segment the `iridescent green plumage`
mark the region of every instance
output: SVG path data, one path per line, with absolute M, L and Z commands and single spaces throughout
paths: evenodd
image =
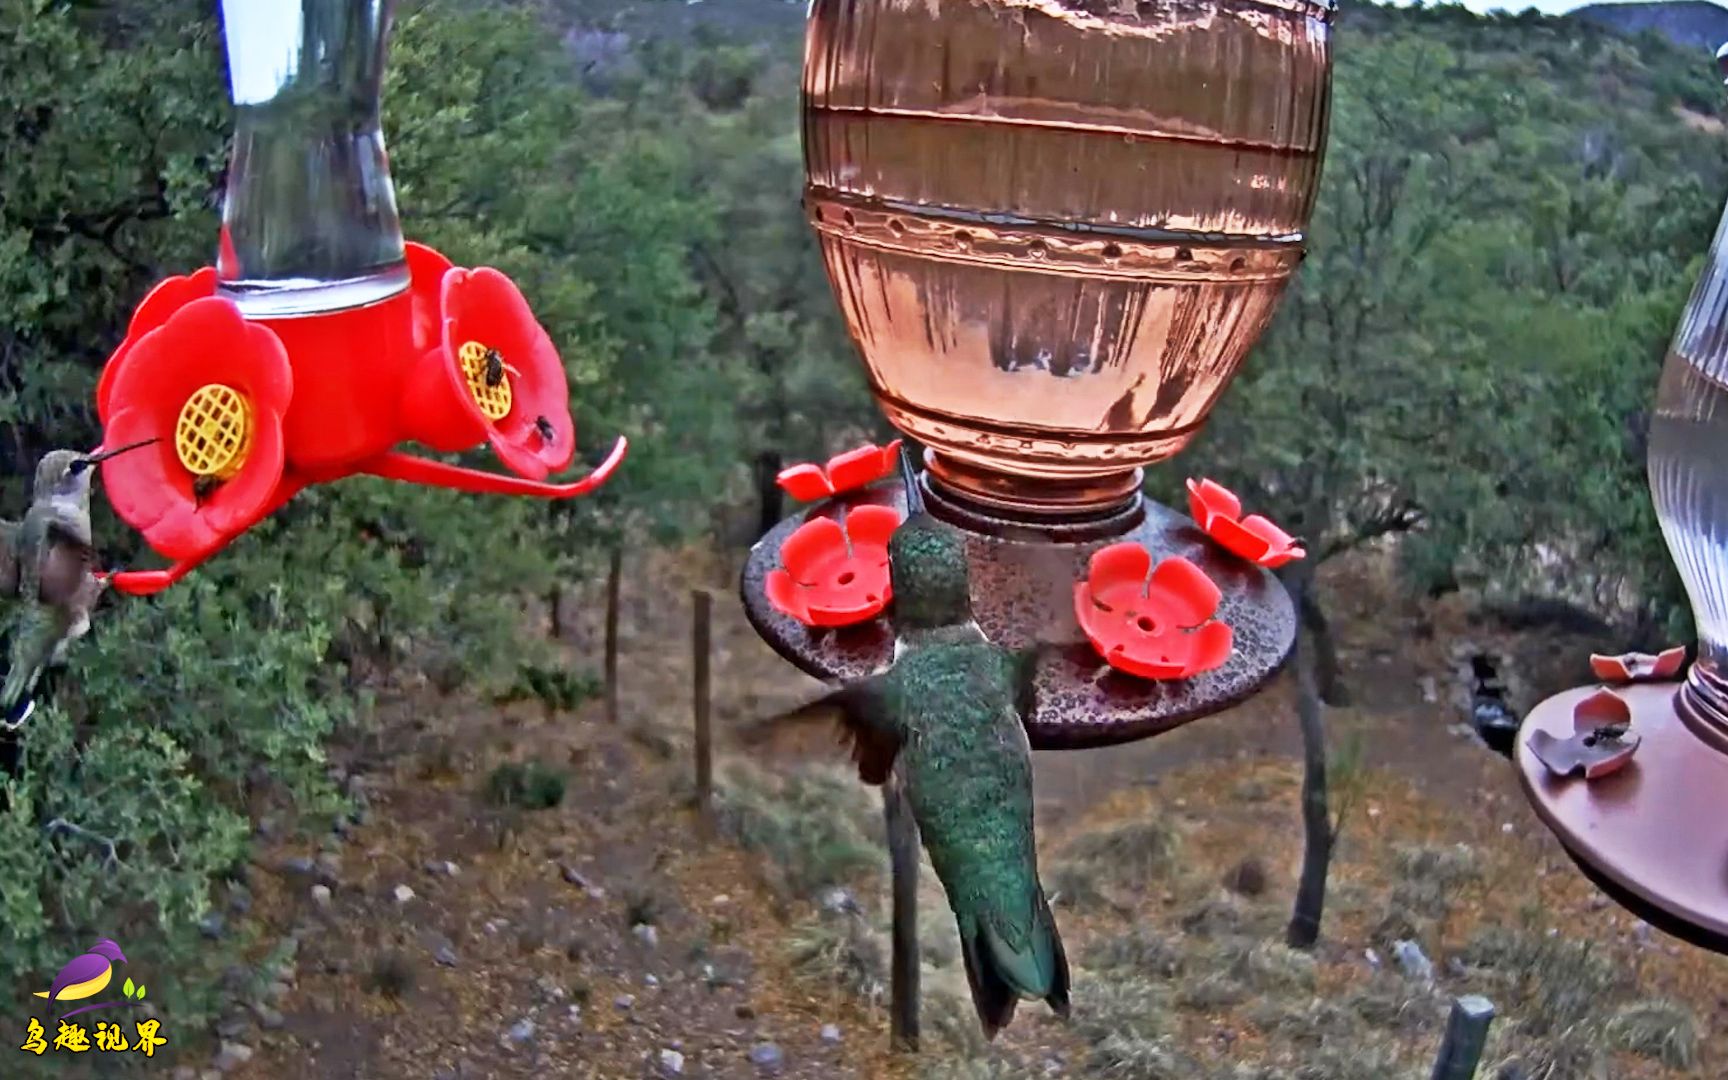
M 814 718 L 827 706 L 839 709 L 864 781 L 880 785 L 897 762 L 921 836 L 956 918 L 974 1002 L 987 1036 L 992 1037 L 1010 1020 L 1019 999 L 1044 999 L 1059 1015 L 1068 1015 L 1069 972 L 1053 916 L 1038 880 L 1033 818 L 1032 766 L 1022 717 L 1029 706 L 1033 655 L 1013 653 L 988 642 L 971 617 L 963 537 L 924 514 L 914 478 L 907 469 L 909 517 L 889 542 L 897 640 L 895 665 L 883 673 L 850 684 L 825 699 L 783 718 Z

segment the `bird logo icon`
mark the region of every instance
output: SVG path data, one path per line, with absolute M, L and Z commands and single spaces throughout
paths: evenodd
M 85 953 L 75 958 L 62 967 L 48 990 L 35 992 L 34 997 L 47 999 L 50 1004 L 88 1000 L 99 994 L 109 986 L 113 978 L 115 962 L 123 963 L 128 961 L 117 942 L 109 939 L 100 939 Z M 89 1005 L 65 1014 L 61 1019 L 89 1009 L 107 1007 L 103 1005 Z M 131 980 L 127 980 L 128 998 L 133 998 Z M 135 996 L 142 997 L 141 987 Z

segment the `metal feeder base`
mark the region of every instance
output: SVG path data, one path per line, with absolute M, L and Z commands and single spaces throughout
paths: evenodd
M 1518 740 L 1517 763 L 1525 791 L 1543 822 L 1552 830 L 1580 869 L 1612 898 L 1656 928 L 1701 948 L 1728 954 L 1728 755 L 1703 740 L 1681 715 L 1680 683 L 1661 683 L 1615 688 L 1631 709 L 1633 729 L 1642 739 L 1633 759 L 1615 773 L 1593 780 L 1554 777 L 1528 749 L 1529 738 L 1540 729 L 1562 739 L 1574 735 L 1573 708 L 1600 688 L 1593 686 L 1570 690 L 1544 701 L 1527 717 Z
M 966 535 L 974 616 L 990 640 L 1014 650 L 1042 641 L 1058 645 L 1039 665 L 1035 710 L 1026 725 L 1034 749 L 1075 749 L 1118 744 L 1153 736 L 1239 703 L 1263 687 L 1287 660 L 1295 642 L 1297 620 L 1289 595 L 1274 575 L 1217 547 L 1187 516 L 1145 500 L 1110 518 L 1088 524 L 1046 525 L 993 520 L 984 512 L 955 505 L 924 482 L 929 510 Z M 1224 594 L 1216 615 L 1234 628 L 1233 654 L 1222 667 L 1183 681 L 1146 681 L 1109 669 L 1080 631 L 1073 612 L 1073 586 L 1084 579 L 1092 552 L 1121 539 L 1144 544 L 1156 560 L 1179 554 L 1198 564 Z M 814 506 L 780 523 L 753 547 L 742 575 L 741 590 L 746 611 L 757 632 L 786 660 L 813 676 L 838 683 L 884 670 L 892 664 L 894 635 L 888 614 L 870 623 L 834 630 L 807 627 L 772 608 L 763 590 L 767 574 L 780 565 L 780 544 L 803 522 L 815 516 L 839 514 L 845 505 L 875 503 L 905 508 L 902 484 L 897 478 Z

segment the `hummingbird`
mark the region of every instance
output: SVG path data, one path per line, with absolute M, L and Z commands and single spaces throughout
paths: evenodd
M 91 455 L 68 449 L 51 450 L 38 463 L 31 494 L 31 504 L 21 522 L 0 522 L 0 600 L 7 601 L 10 645 L 6 678 L 0 689 L 0 726 L 16 729 L 35 709 L 33 690 L 46 667 L 63 663 L 70 646 L 88 631 L 90 614 L 108 583 L 99 573 L 92 539 L 89 502 L 93 469 L 104 460 L 158 441 L 151 439 Z
M 928 515 L 908 453 L 902 447 L 900 464 L 909 515 L 889 540 L 889 565 L 896 636 L 893 665 L 745 733 L 755 738 L 783 725 L 839 714 L 842 732 L 865 784 L 882 785 L 898 764 L 914 819 L 957 923 L 971 996 L 988 1040 L 1009 1023 L 1020 1000 L 1043 1000 L 1064 1019 L 1069 1013 L 1069 969 L 1053 914 L 1038 877 L 1034 832 L 1031 750 L 1023 721 L 1033 702 L 1033 673 L 1041 648 L 1015 652 L 989 642 L 971 613 L 968 567 L 962 537 Z

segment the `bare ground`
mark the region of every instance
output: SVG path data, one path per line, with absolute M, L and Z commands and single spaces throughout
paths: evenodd
M 725 565 L 657 554 L 628 563 L 623 607 L 622 724 L 609 727 L 597 701 L 569 714 L 448 700 L 414 689 L 381 707 L 376 736 L 349 750 L 346 767 L 363 780 L 371 813 L 309 873 L 285 861 L 320 851 L 272 846 L 258 852 L 254 916 L 275 936 L 299 940 L 289 987 L 278 990 L 281 1027 L 229 1031 L 258 1052 L 231 1077 L 598 1077 L 766 1075 L 764 1043 L 778 1051 L 782 1077 L 933 1076 L 1355 1077 L 1332 1065 L 1312 1036 L 1373 1040 L 1377 1077 L 1426 1076 L 1444 1015 L 1444 992 L 1389 991 L 1390 1021 L 1372 1008 L 1386 982 L 1388 916 L 1401 904 L 1398 845 L 1469 846 L 1479 869 L 1418 932 L 1448 992 L 1479 988 L 1472 948 L 1488 926 L 1520 924 L 1537 937 L 1596 941 L 1641 995 L 1683 1002 L 1704 1031 L 1687 1067 L 1616 1049 L 1590 1077 L 1720 1077 L 1728 1061 L 1714 1033 L 1728 1029 L 1728 962 L 1649 934 L 1581 879 L 1525 807 L 1509 765 L 1457 731 L 1449 649 L 1495 638 L 1452 606 L 1405 604 L 1364 565 L 1337 588 L 1342 654 L 1356 706 L 1327 711 L 1335 738 L 1359 732 L 1368 764 L 1343 835 L 1324 942 L 1314 961 L 1275 959 L 1295 974 L 1256 981 L 1275 949 L 1300 853 L 1294 729 L 1284 682 L 1238 709 L 1129 748 L 1040 755 L 1037 774 L 1041 850 L 1049 885 L 1070 865 L 1082 886 L 1094 875 L 1074 854 L 1077 840 L 1126 826 L 1172 840 L 1180 854 L 1160 875 L 1058 900 L 1065 941 L 1077 964 L 1075 1022 L 1065 1026 L 1032 1004 L 987 1052 L 971 1035 L 941 895 L 925 872 L 926 1055 L 890 1056 L 870 944 L 814 958 L 807 941 L 851 920 L 879 937 L 885 888 L 879 868 L 850 875 L 863 915 L 826 914 L 809 890 L 790 889 L 768 853 L 706 836 L 689 804 L 689 586 L 715 589 L 714 716 L 723 755 L 727 727 L 811 696 L 820 686 L 784 665 L 748 628 Z M 498 809 L 482 796 L 487 774 L 511 759 L 566 769 L 570 786 L 560 806 L 544 811 Z M 572 598 L 568 649 L 573 666 L 599 668 L 601 586 L 595 582 Z M 1107 959 L 1148 932 L 1169 933 L 1176 964 L 1162 981 Z M 1530 993 L 1506 984 L 1499 1030 L 1507 1037 L 1529 1023 Z M 1525 638 L 1497 643 L 1517 656 L 1575 655 L 1579 643 Z M 832 813 L 871 826 L 870 800 L 840 784 Z M 805 768 L 799 761 L 723 762 L 722 784 L 748 774 Z M 1205 996 L 1212 961 L 1235 963 L 1243 991 Z M 1218 883 L 1247 859 L 1264 869 L 1263 888 L 1229 891 Z M 1160 1019 L 1137 1043 L 1104 1035 L 1154 1011 Z M 1229 960 L 1220 941 L 1263 942 L 1253 958 Z M 1151 995 L 1124 1013 L 1124 986 Z M 1357 1003 L 1342 1021 L 1320 1005 Z M 1207 929 L 1216 916 L 1231 923 L 1225 938 Z

